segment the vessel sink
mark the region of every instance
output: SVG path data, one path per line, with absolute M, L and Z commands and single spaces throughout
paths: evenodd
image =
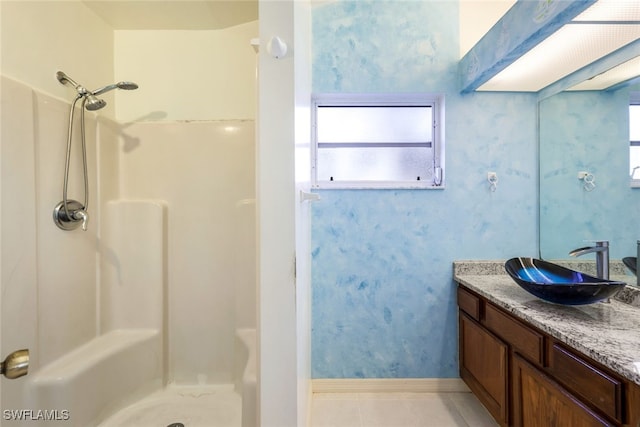
M 569 269 L 553 263 L 534 258 L 518 257 L 506 261 L 505 266 L 506 271 L 515 282 L 525 290 L 537 297 L 553 303 L 567 305 L 580 305 L 593 303 L 608 299 L 624 287 L 627 283 L 602 279 Z
M 627 268 L 629 268 L 636 276 L 637 274 L 637 270 L 636 272 L 637 266 L 637 257 L 625 257 L 624 259 L 623 257 L 623 262 Z

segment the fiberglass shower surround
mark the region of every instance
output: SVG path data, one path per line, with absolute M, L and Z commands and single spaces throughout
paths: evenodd
M 83 86 L 77 83 L 62 71 L 58 71 L 56 77 L 61 84 L 70 84 L 75 88 L 77 95 L 73 102 L 70 109 L 65 172 L 63 187 L 63 200 L 55 206 L 53 213 L 53 220 L 60 229 L 67 231 L 73 230 L 81 225 L 83 230 L 86 231 L 89 218 L 88 210 L 89 194 L 85 132 L 85 110 L 96 111 L 106 106 L 106 102 L 97 96 L 115 89 L 133 90 L 139 88 L 135 82 L 123 81 L 102 87 L 93 91 L 89 91 Z M 72 141 L 72 134 L 75 106 L 81 98 L 81 136 L 84 183 L 84 203 L 68 199 L 68 183 Z

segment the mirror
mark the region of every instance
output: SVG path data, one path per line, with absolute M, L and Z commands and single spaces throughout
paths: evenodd
M 586 246 L 585 241 L 596 240 L 610 240 L 610 259 L 617 260 L 637 254 L 637 242 L 640 238 L 640 188 L 632 188 L 630 184 L 629 161 L 629 106 L 631 93 L 640 91 L 640 83 L 606 91 L 563 91 L 539 102 L 539 171 L 540 187 L 539 202 L 540 256 L 545 259 L 570 259 L 568 253 L 575 248 Z
M 541 258 L 557 260 L 571 259 L 568 252 L 587 245 L 585 241 L 606 240 L 610 242 L 610 259 L 620 260 L 637 254 L 637 242 L 640 238 L 640 169 L 634 173 L 636 188 L 632 188 L 630 179 L 629 106 L 632 92 L 640 93 L 640 9 L 637 1 L 593 0 L 588 2 L 530 2 L 516 1 L 507 11 L 460 61 L 463 78 L 463 90 L 486 90 L 489 83 L 492 90 L 537 92 L 538 96 L 539 178 L 539 246 Z M 542 7 L 546 12 L 532 22 L 531 7 Z

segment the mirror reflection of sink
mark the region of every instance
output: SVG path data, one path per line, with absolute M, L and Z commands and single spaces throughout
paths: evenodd
M 576 305 L 589 304 L 605 300 L 611 297 L 624 287 L 627 283 L 602 279 L 569 269 L 553 263 L 534 258 L 518 257 L 505 262 L 505 269 L 512 279 L 525 290 L 535 296 L 544 300 L 558 304 L 569 305 Z
M 630 270 L 637 276 L 636 266 L 637 264 L 637 257 L 626 257 L 622 260 L 626 267 Z

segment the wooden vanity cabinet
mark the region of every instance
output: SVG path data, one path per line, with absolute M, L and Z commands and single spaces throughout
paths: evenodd
M 508 378 L 507 368 L 508 364 L 508 346 L 466 315 L 461 313 L 459 318 L 460 360 L 460 375 L 475 395 L 479 397 L 492 416 L 502 425 L 506 425 L 508 412 L 507 408 Z
M 513 368 L 513 425 L 533 427 L 564 426 L 589 427 L 594 426 L 614 426 L 583 403 L 559 384 L 516 353 L 512 358 Z
M 480 295 L 458 286 L 460 376 L 501 426 L 533 427 L 598 426 L 627 426 L 640 427 L 640 386 L 624 379 L 610 370 L 493 304 Z

